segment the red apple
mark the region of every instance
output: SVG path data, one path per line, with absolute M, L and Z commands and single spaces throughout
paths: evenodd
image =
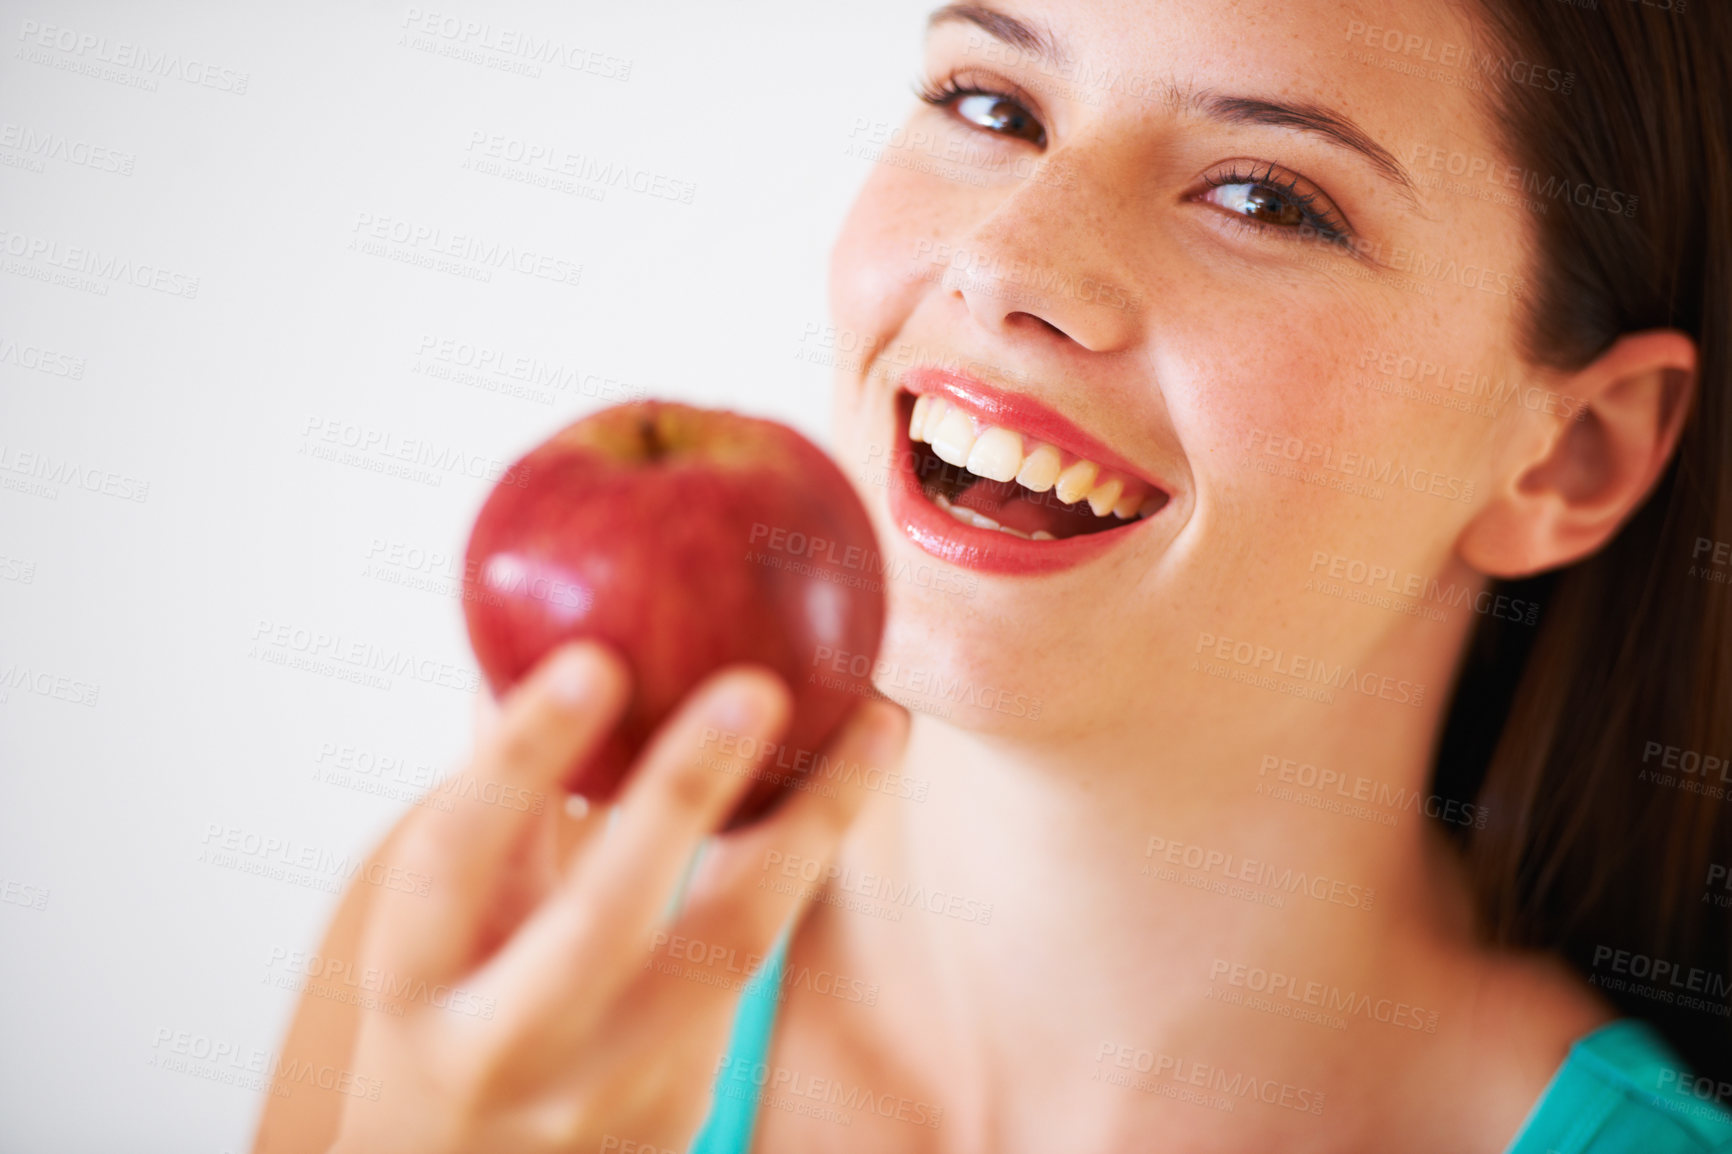
M 519 461 L 491 493 L 477 518 L 466 553 L 464 603 L 471 644 L 494 692 L 503 693 L 555 646 L 570 639 L 596 638 L 613 646 L 630 664 L 634 688 L 624 719 L 604 749 L 568 777 L 568 787 L 596 801 L 610 798 L 652 732 L 696 684 L 724 664 L 754 661 L 784 678 L 794 698 L 790 729 L 728 822 L 735 827 L 765 813 L 785 790 L 770 778 L 808 773 L 846 713 L 872 695 L 868 673 L 876 656 L 885 612 L 876 541 L 866 512 L 844 475 L 823 452 L 793 429 L 771 421 L 668 402 L 646 401 L 606 408 L 567 427 Z

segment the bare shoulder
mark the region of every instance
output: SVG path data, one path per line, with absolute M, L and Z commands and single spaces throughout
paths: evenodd
M 1465 990 L 1462 1020 L 1466 1029 L 1452 1032 L 1457 1049 L 1450 1059 L 1461 1094 L 1455 1101 L 1473 1101 L 1477 1108 L 1463 1112 L 1477 1132 L 1465 1136 L 1464 1148 L 1504 1151 L 1543 1094 L 1576 1041 L 1618 1017 L 1617 1011 L 1559 958 L 1538 952 L 1502 952 L 1482 956 L 1473 982 Z
M 1473 1021 L 1475 1032 L 1516 1060 L 1544 1069 L 1547 1081 L 1574 1041 L 1618 1017 L 1616 1009 L 1562 960 L 1550 954 L 1533 952 L 1502 954 L 1488 960 Z

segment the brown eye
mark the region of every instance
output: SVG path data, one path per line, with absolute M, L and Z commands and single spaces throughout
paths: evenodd
M 1199 198 L 1256 228 L 1267 230 L 1276 235 L 1338 241 L 1351 235 L 1351 229 L 1323 194 L 1295 175 L 1282 173 L 1271 166 L 1259 166 L 1251 170 L 1236 170 L 1207 177 L 1210 189 Z
M 1277 190 L 1261 185 L 1241 186 L 1248 189 L 1240 199 L 1238 207 L 1243 214 L 1268 223 L 1283 226 L 1295 226 L 1305 223 L 1305 216 L 1300 207 Z
M 1015 137 L 1037 145 L 1044 143 L 1044 128 L 1024 108 L 1009 98 L 994 93 L 964 93 L 957 97 L 954 106 L 956 114 L 971 123 L 993 132 Z

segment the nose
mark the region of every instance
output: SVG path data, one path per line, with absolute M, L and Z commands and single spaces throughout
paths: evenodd
M 1144 303 L 1137 292 L 1123 229 L 1135 224 L 1129 196 L 1119 196 L 1099 164 L 1091 164 L 1082 141 L 1051 152 L 951 247 L 941 283 L 946 291 L 961 298 L 974 322 L 995 336 L 1029 339 L 1061 339 L 1096 352 L 1120 351 L 1138 340 Z

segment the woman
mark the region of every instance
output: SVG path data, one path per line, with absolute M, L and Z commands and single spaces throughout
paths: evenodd
M 1732 182 L 1726 115 L 1732 12 L 1632 0 L 1421 3 L 1009 0 L 933 15 L 920 103 L 863 189 L 832 255 L 832 310 L 870 355 L 836 374 L 836 456 L 858 477 L 886 553 L 891 616 L 877 683 L 911 710 L 863 706 L 829 752 L 834 760 L 894 768 L 922 788 L 806 790 L 761 824 L 712 840 L 753 766 L 704 732 L 774 741 L 787 714 L 787 690 L 759 670 L 730 670 L 701 689 L 645 755 L 613 815 L 530 817 L 473 802 L 407 817 L 377 856 L 433 877 L 429 896 L 351 892 L 320 954 L 404 993 L 386 1013 L 305 997 L 283 1060 L 339 1072 L 328 1092 L 299 1084 L 267 1110 L 258 1149 L 369 1151 L 722 1150 L 1697 1150 L 1732 1148 L 1727 1022 L 1729 813 L 1709 777 L 1732 748 L 1732 632 L 1712 556 L 1732 540 L 1727 338 Z M 555 655 L 484 726 L 470 775 L 542 791 L 609 729 L 627 687 L 616 660 L 582 645 Z

